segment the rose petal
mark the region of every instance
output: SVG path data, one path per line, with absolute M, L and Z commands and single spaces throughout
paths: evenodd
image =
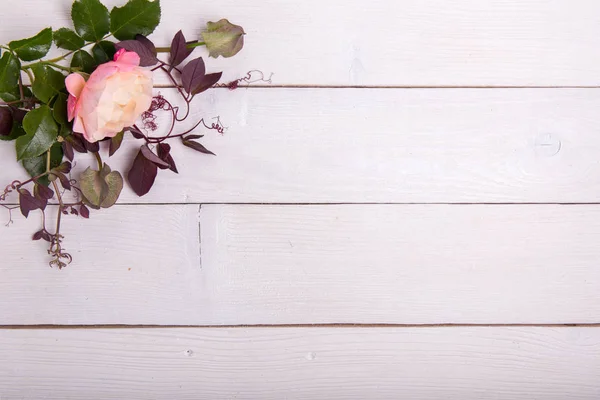
M 69 95 L 68 100 L 67 107 L 68 117 L 68 121 L 72 121 L 74 118 L 76 114 L 77 99 L 73 95 Z
M 81 92 L 85 86 L 86 82 L 84 78 L 80 74 L 76 73 L 71 73 L 65 80 L 66 87 L 69 93 L 76 98 L 80 96 Z
M 140 57 L 137 53 L 129 51 L 120 51 L 125 49 L 121 49 L 116 55 L 115 53 L 115 62 L 119 64 L 126 64 L 135 66 L 139 66 L 140 64 Z
M 115 53 L 114 58 L 113 60 L 116 61 L 127 51 L 123 48 L 121 48 Z

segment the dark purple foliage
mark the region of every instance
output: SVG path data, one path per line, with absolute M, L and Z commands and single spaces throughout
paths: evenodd
M 128 174 L 128 180 L 132 188 L 137 195 L 141 197 L 148 193 L 152 187 L 155 181 L 157 175 L 158 169 L 157 165 L 149 160 L 143 155 L 142 150 L 140 150 L 137 155 Z
M 181 30 L 175 36 L 172 42 L 170 52 L 170 63 L 172 67 L 175 67 L 182 63 L 193 51 L 193 48 L 189 49 L 187 46 L 186 40 Z

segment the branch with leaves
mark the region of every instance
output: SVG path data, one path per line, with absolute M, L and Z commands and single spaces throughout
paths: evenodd
M 192 129 L 182 130 L 177 127 L 191 115 L 191 104 L 195 97 L 214 87 L 236 88 L 241 82 L 250 82 L 250 75 L 230 83 L 220 83 L 222 72 L 207 73 L 202 56 L 186 62 L 197 47 L 206 47 L 210 57 L 231 57 L 243 49 L 245 30 L 225 19 L 209 23 L 199 39 L 187 41 L 182 31 L 176 33 L 170 47 L 156 47 L 148 37 L 158 26 L 161 16 L 160 0 L 130 0 L 125 4 L 110 11 L 98 0 L 74 0 L 71 12 L 73 28 L 45 28 L 33 37 L 14 41 L 0 47 L 0 141 L 15 141 L 17 159 L 30 176 L 28 180 L 11 182 L 0 195 L 0 202 L 6 202 L 11 194 L 18 195 L 19 209 L 26 218 L 36 209 L 42 213 L 42 228 L 33 235 L 33 240 L 43 240 L 49 243 L 50 265 L 62 268 L 72 261 L 72 256 L 65 251 L 61 226 L 63 216 L 72 215 L 89 218 L 91 209 L 109 208 L 116 203 L 126 182 L 121 173 L 112 169 L 100 156 L 100 142 L 107 142 L 110 158 L 117 152 L 128 134 L 142 142 L 126 176 L 130 186 L 139 197 L 147 194 L 153 186 L 159 169 L 178 172 L 169 141 L 176 141 L 185 147 L 204 154 L 215 155 L 198 141 L 204 136 L 194 132 L 200 128 L 224 133 L 224 128 L 218 117 L 207 123 L 203 117 Z M 153 94 L 153 73 L 164 73 L 172 83 L 185 104 L 185 109 L 180 109 L 160 94 Z M 72 164 L 78 154 L 89 154 L 95 159 L 98 168 L 88 168 L 76 178 L 72 177 Z M 46 209 L 50 201 L 58 204 L 56 226 L 52 228 L 46 225 Z M 171 123 L 159 137 L 154 133 L 158 130 L 157 115 L 160 111 L 168 114 Z M 64 52 L 61 56 L 45 59 L 53 44 Z M 166 62 L 157 57 L 160 52 L 169 53 Z M 64 192 L 70 192 L 74 201 L 66 202 Z

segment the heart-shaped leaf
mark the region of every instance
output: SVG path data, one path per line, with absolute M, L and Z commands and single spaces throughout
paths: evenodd
M 182 81 L 184 88 L 188 93 L 192 93 L 193 88 L 199 85 L 200 82 L 204 79 L 205 75 L 205 64 L 201 56 L 191 61 L 183 68 L 182 73 Z
M 107 183 L 99 171 L 96 171 L 88 167 L 81 175 L 79 180 L 81 192 L 89 204 L 98 209 L 108 194 L 109 188 Z
M 105 163 L 101 171 L 96 171 L 89 168 L 80 176 L 80 187 L 87 203 L 94 208 L 108 208 L 115 204 L 123 188 L 123 179 L 121 175 L 118 171 L 112 171 L 108 165 Z M 83 217 L 84 212 L 80 209 Z
M 159 0 L 150 1 L 148 0 L 129 0 L 129 2 L 122 7 L 116 7 L 112 9 L 110 16 L 111 21 L 110 32 L 119 40 L 127 40 L 134 39 L 137 34 L 148 36 L 153 32 L 160 22 L 161 12 L 160 4 Z
M 193 48 L 188 48 L 185 37 L 181 30 L 175 35 L 175 36 L 172 42 L 170 50 L 170 62 L 171 66 L 175 67 L 182 63 L 193 51 Z
M 104 177 L 104 179 L 108 186 L 108 191 L 104 199 L 101 204 L 101 208 L 108 208 L 112 206 L 116 203 L 123 188 L 124 184 L 123 178 L 118 171 L 112 171 Z
M 19 194 L 19 203 L 20 209 L 22 214 L 27 218 L 31 210 L 32 211 L 46 206 L 37 199 L 26 189 L 22 188 L 18 190 Z
M 34 36 L 29 38 L 10 42 L 9 44 L 9 48 L 14 51 L 21 60 L 26 61 L 31 61 L 39 59 L 45 56 L 48 52 L 52 44 L 53 33 L 51 28 L 46 28 Z
M 107 8 L 98 0 L 77 0 L 72 4 L 71 16 L 77 33 L 84 39 L 90 42 L 96 42 L 102 39 L 109 32 L 110 24 L 110 17 Z
M 149 160 L 143 155 L 141 149 L 137 155 L 128 174 L 128 180 L 132 188 L 137 195 L 141 197 L 148 193 L 152 187 L 155 181 L 157 175 L 158 169 L 157 165 Z
M 195 95 L 199 94 L 214 86 L 222 77 L 222 72 L 214 73 L 205 75 L 196 85 L 197 86 L 192 87 L 191 94 Z

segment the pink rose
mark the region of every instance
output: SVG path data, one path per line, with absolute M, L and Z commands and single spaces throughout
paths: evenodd
M 68 115 L 69 121 L 74 120 L 73 131 L 83 134 L 86 139 L 92 143 L 108 137 L 113 137 L 125 128 L 131 126 L 144 111 L 148 110 L 151 104 L 153 87 L 152 72 L 139 66 L 140 58 L 137 53 L 121 49 L 115 54 L 114 61 L 108 62 L 97 67 L 86 82 L 82 75 L 75 73 L 69 75 L 66 79 L 66 86 L 70 95 L 68 99 Z

